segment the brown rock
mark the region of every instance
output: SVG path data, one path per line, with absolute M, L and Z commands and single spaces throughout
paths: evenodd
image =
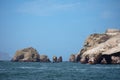
M 71 54 L 69 60 L 71 62 L 80 62 L 80 54 Z
M 70 62 L 76 62 L 75 54 L 71 54 L 70 58 L 69 59 Z
M 39 62 L 40 60 L 39 54 L 38 54 L 37 50 L 31 47 L 28 47 L 30 48 L 26 48 L 21 50 L 16 51 L 15 55 L 14 56 L 11 61 L 12 61 L 19 62 L 17 61 L 24 62 Z
M 40 62 L 50 62 L 50 61 L 47 55 L 40 55 Z
M 58 62 L 62 62 L 62 56 L 60 56 L 57 61 Z
M 55 56 L 53 56 L 53 63 L 56 62 L 57 62 L 57 57 Z
M 81 63 L 83 64 L 88 63 L 88 58 L 86 57 L 82 57 L 80 60 Z

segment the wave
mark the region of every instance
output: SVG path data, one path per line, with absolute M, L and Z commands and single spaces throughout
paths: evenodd
M 34 67 L 22 66 L 23 67 L 19 67 L 17 68 L 26 69 L 35 69 L 35 67 Z
M 92 68 L 103 69 L 120 69 L 120 67 L 96 67 L 98 66 L 94 67 L 96 66 L 90 68 Z
M 45 70 L 49 68 L 47 67 L 31 67 L 27 66 L 24 66 L 20 67 L 17 68 L 21 69 L 34 69 L 41 70 Z
M 0 71 L 6 70 L 4 69 L 0 69 Z

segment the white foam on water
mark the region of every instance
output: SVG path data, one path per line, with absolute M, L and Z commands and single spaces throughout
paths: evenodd
M 102 69 L 120 69 L 120 67 L 116 66 L 118 67 L 99 67 L 97 66 L 95 67 L 96 66 L 90 68 Z
M 26 69 L 35 69 L 35 67 L 34 67 L 22 66 L 23 67 L 19 67 L 17 68 Z
M 82 69 L 78 67 L 74 66 L 73 66 L 72 70 L 79 71 L 80 72 L 84 72 L 88 70 L 84 68 L 82 68 Z

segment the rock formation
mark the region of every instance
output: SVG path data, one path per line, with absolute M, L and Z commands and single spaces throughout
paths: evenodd
M 40 55 L 40 62 L 50 62 L 50 61 L 47 55 Z
M 80 61 L 82 63 L 86 63 L 95 64 L 100 63 L 109 64 L 113 63 L 114 64 L 120 64 L 120 30 L 116 29 L 108 29 L 105 33 L 101 34 L 93 34 L 89 36 L 85 42 L 84 47 L 80 52 L 79 54 L 80 56 L 79 58 L 81 59 L 77 61 Z
M 71 54 L 69 60 L 71 62 L 79 62 L 80 60 L 80 54 Z
M 57 58 L 58 57 L 54 56 L 53 56 L 52 60 L 53 58 L 53 63 L 56 62 L 57 62 Z
M 50 62 L 50 61 L 47 55 L 39 55 L 39 54 L 36 49 L 35 49 L 31 47 L 27 48 L 25 48 L 21 50 L 16 51 L 15 55 L 14 56 L 11 61 L 16 62 Z
M 28 48 L 27 48 L 20 50 L 16 51 L 15 55 L 14 56 L 11 61 L 20 62 L 39 62 L 40 61 L 40 57 L 36 49 L 35 49 L 31 47 Z
M 60 56 L 57 61 L 58 62 L 62 62 L 63 60 L 62 61 L 62 56 Z
M 75 58 L 75 54 L 71 54 L 69 60 L 71 62 L 76 62 Z

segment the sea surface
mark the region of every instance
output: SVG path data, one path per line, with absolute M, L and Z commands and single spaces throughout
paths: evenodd
M 99 64 L 95 65 L 86 64 L 74 63 L 69 62 L 55 63 L 48 63 L 32 62 L 13 62 L 7 61 L 4 61 L 0 62 L 0 80 L 120 80 L 120 65 L 103 65 Z

